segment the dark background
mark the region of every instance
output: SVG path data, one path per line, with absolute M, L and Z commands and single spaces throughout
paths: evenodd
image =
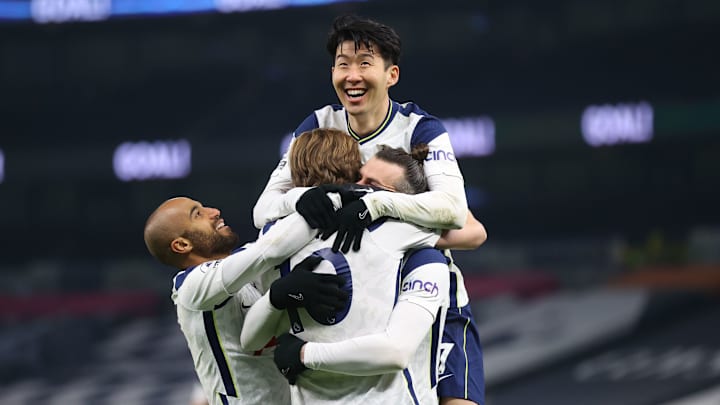
M 6 334 L 0 337 L 1 381 L 45 380 L 44 390 L 28 390 L 28 399 L 53 399 L 59 389 L 72 393 L 72 377 L 87 375 L 136 388 L 146 375 L 137 374 L 135 359 L 146 360 L 147 376 L 171 375 L 157 386 L 186 398 L 173 384 L 188 388 L 194 377 L 169 299 L 172 271 L 152 261 L 141 238 L 145 219 L 163 200 L 184 194 L 221 209 L 226 221 L 246 242 L 255 238 L 251 209 L 280 157 L 281 140 L 315 109 L 337 101 L 330 80 L 331 59 L 323 47 L 333 17 L 350 11 L 393 25 L 402 37 L 401 80 L 390 92 L 394 101 L 413 101 L 439 118 L 491 117 L 495 125 L 495 152 L 489 156 L 460 158 L 471 210 L 487 227 L 490 239 L 476 251 L 455 254 L 466 278 L 478 323 L 502 319 L 512 305 L 494 295 L 510 284 L 511 295 L 600 286 L 638 270 L 661 268 L 677 275 L 708 264 L 714 268 L 684 282 L 693 288 L 720 285 L 717 269 L 720 260 L 720 72 L 717 41 L 720 36 L 720 2 L 713 0 L 629 0 L 373 1 L 241 13 L 112 18 L 106 21 L 51 24 L 16 21 L 0 21 L 0 150 L 4 159 L 0 188 L 0 322 Z M 113 152 L 123 142 L 188 140 L 192 146 L 192 172 L 183 179 L 122 182 L 113 173 Z M 653 138 L 647 143 L 591 147 L 581 137 L 581 115 L 588 106 L 642 103 L 653 106 Z M 662 327 L 637 329 L 644 338 L 673 327 L 672 343 L 717 328 L 709 318 L 690 334 L 680 321 L 713 306 L 701 303 L 686 312 L 661 306 Z M 534 399 L 555 389 L 519 390 L 513 385 L 488 387 L 500 402 L 514 393 Z M 127 352 L 95 346 L 117 336 Z M 569 375 L 562 368 L 551 374 L 545 368 L 535 377 Z M 142 347 L 124 336 L 145 333 Z M 649 389 L 633 405 L 652 403 Z M 504 342 L 484 341 L 489 354 Z M 683 387 L 664 397 L 673 398 L 690 391 Z
M 574 0 L 535 2 L 400 1 L 359 3 L 224 15 L 208 14 L 162 18 L 125 18 L 96 23 L 53 24 L 9 23 L 0 26 L 0 144 L 5 156 L 5 179 L 0 185 L 0 202 L 3 262 L 21 264 L 35 258 L 71 260 L 146 257 L 141 235 L 144 218 L 165 198 L 182 193 L 218 207 L 244 239 L 254 238 L 250 211 L 279 155 L 279 141 L 315 108 L 336 101 L 330 82 L 330 61 L 324 50 L 325 36 L 333 16 L 350 11 L 376 18 L 396 27 L 404 42 L 400 84 L 390 92 L 395 101 L 414 101 L 438 117 L 492 116 L 496 124 L 496 150 L 493 156 L 460 160 L 468 187 L 474 191 L 473 212 L 486 224 L 492 239 L 619 234 L 640 238 L 658 228 L 681 240 L 693 226 L 719 223 L 720 140 L 720 91 L 715 55 L 720 9 L 714 1 L 620 1 L 598 2 Z M 193 172 L 185 179 L 122 183 L 114 177 L 111 154 L 121 142 L 188 138 L 193 148 Z M 655 108 L 655 136 L 651 143 L 592 148 L 582 141 L 579 116 L 587 105 L 646 101 Z

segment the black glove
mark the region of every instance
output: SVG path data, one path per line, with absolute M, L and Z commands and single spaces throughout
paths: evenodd
M 334 274 L 321 274 L 311 271 L 323 260 L 321 256 L 311 255 L 295 266 L 289 274 L 273 282 L 270 288 L 269 300 L 275 308 L 282 309 L 303 307 L 317 316 L 326 317 L 332 317 L 339 310 L 344 308 L 348 298 L 348 293 L 342 289 L 346 279 Z
M 323 228 L 330 228 L 334 222 L 334 208 L 332 202 L 326 195 L 327 191 L 321 186 L 310 189 L 301 195 L 296 204 L 296 210 L 305 220 L 312 229 Z
M 343 207 L 357 200 L 366 194 L 377 190 L 370 186 L 364 186 L 352 183 L 339 185 L 331 184 L 322 185 L 311 189 L 305 192 L 299 199 L 296 204 L 296 210 L 306 221 L 311 228 L 315 229 L 319 228 L 323 230 L 324 240 L 337 230 L 337 221 L 334 208 L 332 202 L 326 194 L 329 192 L 335 192 L 339 194 L 341 198 Z
M 347 253 L 352 245 L 354 251 L 359 251 L 364 229 L 368 227 L 372 221 L 368 208 L 363 200 L 358 200 L 351 203 L 339 210 L 337 215 L 338 223 L 338 230 L 332 247 L 332 251 L 337 252 L 339 248 L 343 253 Z
M 346 183 L 348 184 L 336 185 L 326 185 L 322 186 L 328 191 L 336 192 L 340 195 L 343 208 L 367 194 L 381 189 L 366 185 L 361 185 L 353 183 Z M 340 210 L 334 212 L 332 227 L 321 227 L 320 233 L 318 235 L 322 240 L 326 240 L 339 229 L 339 224 Z
M 285 333 L 277 338 L 277 345 L 274 351 L 274 361 L 278 369 L 289 382 L 292 385 L 294 385 L 299 375 L 308 368 L 300 361 L 300 352 L 302 347 L 306 342 L 291 334 Z
M 371 192 L 382 190 L 382 189 L 367 185 L 362 185 L 354 183 L 348 183 L 340 185 L 324 185 L 320 187 L 328 188 L 328 192 L 332 191 L 338 193 L 341 197 L 343 208 L 352 202 L 357 200 Z

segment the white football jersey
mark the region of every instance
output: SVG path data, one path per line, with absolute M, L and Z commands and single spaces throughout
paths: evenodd
M 240 337 L 245 316 L 249 309 L 262 295 L 254 280 L 263 280 L 266 284 L 279 273 L 273 268 L 310 241 L 316 232 L 310 229 L 298 213 L 277 222 L 272 230 L 225 258 L 206 262 L 179 272 L 173 279 L 172 299 L 176 306 L 178 322 L 188 344 L 194 363 L 195 369 L 206 396 L 212 404 L 290 404 L 288 381 L 278 372 L 273 360 L 274 339 L 270 339 L 267 347 L 257 351 L 246 351 L 241 348 Z
M 190 308 L 180 303 L 178 297 L 184 289 L 195 289 L 202 285 L 209 272 L 215 271 L 224 262 L 220 260 L 206 263 L 180 272 L 175 276 L 172 297 L 177 309 L 178 322 L 188 344 L 194 363 L 195 369 L 204 391 L 211 405 L 232 404 L 290 404 L 288 383 L 278 371 L 273 361 L 273 346 L 256 352 L 246 352 L 241 349 L 239 339 L 245 315 L 249 308 L 262 294 L 251 284 L 247 284 L 236 293 L 211 309 L 201 310 Z
M 424 143 L 429 146 L 430 152 L 423 165 L 426 177 L 441 174 L 462 178 L 462 174 L 455 157 L 449 135 L 440 120 L 424 111 L 417 105 L 411 102 L 401 104 L 393 101 L 386 119 L 380 127 L 372 133 L 364 137 L 360 137 L 352 131 L 348 123 L 346 111 L 342 105 L 328 105 L 317 110 L 305 119 L 295 131 L 293 136 L 298 136 L 303 132 L 317 128 L 333 128 L 346 131 L 358 141 L 364 163 L 377 152 L 380 145 L 386 145 L 410 152 L 415 145 Z M 451 292 L 451 307 L 462 307 L 468 304 L 469 300 L 461 272 L 453 262 L 450 267 L 455 279 L 454 288 Z M 290 177 L 289 166 L 283 163 L 285 156 L 272 176 Z M 271 178 L 271 182 L 279 180 Z M 445 253 L 450 257 L 450 251 Z
M 406 274 L 402 269 L 404 253 L 409 249 L 434 246 L 440 236 L 436 233 L 414 225 L 393 220 L 379 220 L 370 226 L 363 237 L 360 252 L 333 253 L 330 248 L 334 239 L 313 241 L 291 258 L 280 270 L 285 272 L 310 255 L 318 255 L 324 258 L 315 272 L 338 274 L 346 280 L 345 289 L 350 295 L 347 306 L 332 319 L 315 319 L 303 309 L 289 312 L 292 332 L 304 341 L 319 342 L 336 342 L 360 336 L 382 332 L 386 328 L 391 314 L 401 292 L 411 301 L 414 296 L 431 295 L 431 299 L 418 299 L 417 304 L 424 305 L 434 314 L 438 314 L 441 303 L 446 302 L 449 286 L 447 265 L 441 266 L 442 272 L 435 269 L 434 274 L 422 274 L 422 268 L 416 268 Z M 354 404 L 414 404 L 418 397 L 425 398 L 422 403 L 438 403 L 430 380 L 435 368 L 433 364 L 441 330 L 431 330 L 418 352 L 412 366 L 402 372 L 382 374 L 371 376 L 352 376 L 315 370 L 307 370 L 301 374 L 296 383 L 291 389 L 293 404 L 327 404 L 331 403 Z

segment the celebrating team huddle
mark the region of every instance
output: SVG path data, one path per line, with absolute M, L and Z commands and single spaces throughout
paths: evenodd
M 173 198 L 160 205 L 147 220 L 144 237 L 149 250 L 160 262 L 182 270 L 174 278 L 172 295 L 203 391 L 210 404 L 358 404 L 370 401 L 382 404 L 427 404 L 484 403 L 482 355 L 463 280 L 447 249 L 476 249 L 486 239 L 485 228 L 467 211 L 462 174 L 453 156 L 450 139 L 441 122 L 412 103 L 400 104 L 390 99 L 388 91 L 399 79 L 400 39 L 392 28 L 374 21 L 348 16 L 336 18 L 326 46 L 333 59 L 332 80 L 341 105 L 330 105 L 315 111 L 299 126 L 287 152 L 274 172 L 253 211 L 255 225 L 262 230 L 257 240 L 236 249 L 238 238 L 220 215 L 220 211 L 186 197 Z

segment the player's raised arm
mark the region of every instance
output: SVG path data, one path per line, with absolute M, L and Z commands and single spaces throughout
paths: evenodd
M 307 224 L 299 214 L 293 214 L 278 221 L 255 242 L 247 244 L 237 251 L 224 258 L 206 262 L 176 277 L 175 284 L 176 302 L 190 309 L 204 310 L 211 308 L 239 290 L 245 285 L 260 276 L 263 272 L 268 271 L 296 252 L 313 238 L 315 233 Z
M 286 151 L 276 167 L 271 174 L 267 184 L 257 201 L 253 209 L 253 220 L 256 228 L 261 229 L 266 223 L 282 217 L 294 211 L 294 206 L 288 206 L 283 197 L 293 186 L 290 170 L 287 164 L 288 154 Z M 292 147 L 292 140 L 290 146 Z

